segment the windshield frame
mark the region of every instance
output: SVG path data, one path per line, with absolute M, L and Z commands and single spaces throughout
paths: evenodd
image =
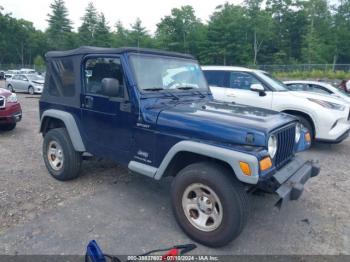
M 146 53 L 137 53 L 133 52 L 128 54 L 128 59 L 133 77 L 133 80 L 136 86 L 138 91 L 142 94 L 154 94 L 161 93 L 166 95 L 166 93 L 182 93 L 189 94 L 187 93 L 193 94 L 193 92 L 204 92 L 207 94 L 211 94 L 210 89 L 204 74 L 198 61 L 194 59 L 174 56 L 168 55 L 150 54 Z M 174 88 L 154 91 L 140 88 L 137 77 L 134 65 L 131 59 L 132 57 L 133 56 L 154 57 L 156 58 L 171 59 L 182 61 L 187 61 L 191 62 L 196 65 L 197 65 L 200 70 L 200 73 L 204 81 L 206 87 L 204 88 L 197 88 L 189 89 L 187 90 Z

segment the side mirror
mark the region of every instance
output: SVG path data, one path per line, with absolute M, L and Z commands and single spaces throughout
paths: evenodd
M 119 96 L 120 84 L 118 80 L 113 78 L 104 78 L 101 83 L 102 85 L 102 94 L 111 97 L 115 97 Z
M 263 85 L 259 84 L 253 84 L 250 86 L 250 90 L 256 92 L 258 92 L 260 96 L 264 96 L 266 95 L 265 91 L 265 87 L 264 89 Z

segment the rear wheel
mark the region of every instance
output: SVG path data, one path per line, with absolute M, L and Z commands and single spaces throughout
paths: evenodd
M 80 152 L 75 151 L 69 136 L 65 128 L 59 128 L 48 131 L 45 135 L 43 145 L 43 155 L 46 167 L 50 173 L 54 178 L 58 180 L 65 181 L 73 179 L 78 177 L 82 159 Z
M 11 90 L 9 91 L 14 92 L 13 86 L 10 84 L 8 86 L 8 90 Z
M 34 95 L 35 93 L 34 89 L 31 85 L 30 87 L 29 85 L 28 92 L 30 95 Z
M 234 239 L 241 233 L 247 221 L 249 211 L 249 207 L 246 193 L 242 184 L 235 179 L 231 171 L 222 166 L 207 162 L 193 163 L 180 171 L 173 181 L 171 190 L 172 206 L 177 222 L 187 235 L 196 241 L 205 245 L 215 247 L 224 246 Z

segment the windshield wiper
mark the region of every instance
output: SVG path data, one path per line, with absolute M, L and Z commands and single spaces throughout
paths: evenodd
M 157 91 L 164 90 L 164 88 L 160 87 L 156 87 L 152 88 L 147 88 L 142 90 L 149 91 Z
M 177 87 L 177 89 L 182 90 L 189 90 L 194 89 L 194 87 L 188 86 L 179 86 L 181 87 Z
M 155 87 L 153 88 L 147 88 L 142 90 L 149 91 L 162 91 L 167 89 L 160 87 Z M 166 92 L 161 92 L 167 95 L 172 97 L 175 100 L 179 100 L 179 97 L 172 93 L 168 91 L 164 91 Z
M 195 89 L 194 87 L 188 86 L 179 86 L 181 87 L 177 87 L 177 89 L 182 90 L 191 90 Z M 202 98 L 206 97 L 203 93 L 197 90 L 191 92 L 193 93 L 191 94 L 196 94 L 200 95 L 201 99 Z

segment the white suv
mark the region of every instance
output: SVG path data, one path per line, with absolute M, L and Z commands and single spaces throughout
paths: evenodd
M 218 66 L 205 66 L 202 67 L 208 83 L 215 99 L 243 104 L 257 107 L 266 108 L 294 115 L 299 118 L 302 125 L 310 131 L 314 140 L 335 143 L 339 143 L 349 136 L 350 125 L 349 119 L 350 108 L 350 104 L 342 100 L 326 95 L 300 91 L 289 91 L 282 82 L 273 78 L 265 72 L 258 70 L 249 69 L 240 67 Z

